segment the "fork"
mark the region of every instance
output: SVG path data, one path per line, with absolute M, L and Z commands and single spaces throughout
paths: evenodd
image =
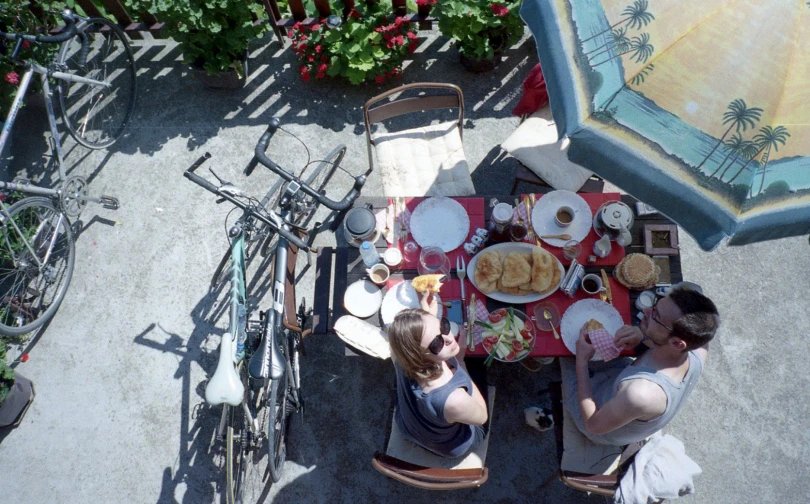
M 463 324 L 466 330 L 467 342 L 468 348 L 470 345 L 471 333 L 467 323 L 468 321 L 468 314 L 466 304 L 465 282 L 466 276 L 466 265 L 463 257 L 458 256 L 456 260 L 456 273 L 461 283 L 462 318 Z

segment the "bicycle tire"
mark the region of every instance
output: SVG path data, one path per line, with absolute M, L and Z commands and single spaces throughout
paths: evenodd
M 219 263 L 212 277 L 210 287 L 212 290 L 217 288 L 223 282 L 228 279 L 231 269 L 231 250 L 228 248 Z
M 53 317 L 64 298 L 72 276 L 75 257 L 75 246 L 73 233 L 68 217 L 46 197 L 30 197 L 19 201 L 8 207 L 8 214 L 22 232 L 34 232 L 26 238 L 40 261 L 48 257 L 47 263 L 39 268 L 30 251 L 15 228 L 7 222 L 8 217 L 2 216 L 0 230 L 0 297 L 0 333 L 10 336 L 18 336 L 28 333 L 41 326 Z M 50 292 L 54 293 L 53 299 L 45 299 Z
M 273 407 L 268 425 L 268 440 L 272 440 L 272 443 L 268 442 L 268 468 L 273 482 L 278 482 L 281 476 L 286 456 L 286 439 L 289 424 L 288 420 L 292 413 L 289 402 L 291 384 L 288 379 L 287 371 L 280 378 L 272 381 L 270 395 L 268 399 L 268 407 Z M 283 334 L 281 349 L 289 367 L 289 355 L 286 330 Z
M 326 186 L 333 176 L 339 165 L 345 155 L 347 148 L 345 145 L 341 144 L 336 147 L 317 165 L 315 169 L 304 182 L 311 187 L 315 188 L 317 192 L 323 193 Z M 307 194 L 303 194 L 297 204 L 306 210 L 296 213 L 293 223 L 298 226 L 305 226 L 320 204 L 317 199 Z M 271 233 L 265 240 L 260 251 L 262 257 L 266 257 L 274 252 L 278 242 L 277 237 L 275 233 Z M 274 208 L 281 193 L 280 190 L 273 204 L 269 208 Z
M 88 85 L 58 80 L 57 88 L 60 106 L 60 114 L 69 132 L 80 144 L 92 149 L 99 149 L 108 147 L 121 137 L 130 121 L 134 111 L 136 96 L 136 68 L 132 51 L 124 33 L 117 24 L 102 18 L 90 18 L 77 23 L 77 35 L 62 43 L 56 61 L 70 73 L 103 81 L 112 75 L 112 88 L 106 93 Z M 80 60 L 83 34 L 87 36 L 89 49 L 84 66 Z
M 242 405 L 233 407 L 223 403 L 223 407 L 227 409 L 226 458 L 226 503 L 235 504 L 242 501 L 242 496 L 246 457 L 246 450 L 245 446 L 247 439 L 246 421 Z M 247 372 L 242 360 L 239 362 L 237 370 L 243 385 L 247 386 Z

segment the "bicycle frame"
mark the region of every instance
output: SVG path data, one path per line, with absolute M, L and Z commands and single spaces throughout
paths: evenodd
M 52 71 L 33 62 L 27 62 L 25 71 L 0 136 L 0 154 L 5 148 L 9 134 L 30 85 L 34 73 L 40 75 L 53 142 L 53 146 L 56 153 L 60 180 L 64 181 L 67 177 L 64 166 L 64 161 L 61 140 L 57 128 L 51 90 L 48 80 L 49 76 L 65 81 L 109 88 L 112 85 L 106 82 L 87 78 L 59 71 Z M 61 190 L 45 188 L 30 184 L 0 181 L 0 188 L 47 196 L 57 197 L 61 195 Z M 104 198 L 80 194 L 75 196 L 76 200 L 105 204 Z

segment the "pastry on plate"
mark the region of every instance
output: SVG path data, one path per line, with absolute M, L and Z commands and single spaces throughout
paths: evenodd
M 487 294 L 497 291 L 497 282 L 501 277 L 503 270 L 503 254 L 497 251 L 483 251 L 479 256 L 475 272 L 475 281 L 478 288 L 482 293 Z
M 541 293 L 549 289 L 553 282 L 555 273 L 559 274 L 559 270 L 556 259 L 547 251 L 540 247 L 535 247 L 532 252 L 531 289 L 536 292 Z
M 503 268 L 502 285 L 505 287 L 518 287 L 522 285 L 529 284 L 531 281 L 532 266 L 527 260 L 525 255 L 518 253 L 509 253 L 504 260 Z
M 442 284 L 441 279 L 446 275 L 440 274 L 427 274 L 425 275 L 418 276 L 412 280 L 412 286 L 416 291 L 421 293 L 428 292 L 437 293 L 440 291 Z

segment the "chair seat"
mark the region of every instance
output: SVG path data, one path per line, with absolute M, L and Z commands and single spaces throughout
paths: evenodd
M 502 144 L 501 147 L 555 189 L 569 190 L 574 192 L 579 191 L 594 173 L 570 161 L 567 156 L 569 142 L 568 138 L 558 139 L 558 132 L 551 116 L 550 108 L 546 107 L 528 117 Z
M 381 175 L 385 197 L 405 196 L 472 196 L 475 191 L 456 122 L 449 122 L 390 133 L 379 134 L 374 137 L 373 142 L 379 170 Z

